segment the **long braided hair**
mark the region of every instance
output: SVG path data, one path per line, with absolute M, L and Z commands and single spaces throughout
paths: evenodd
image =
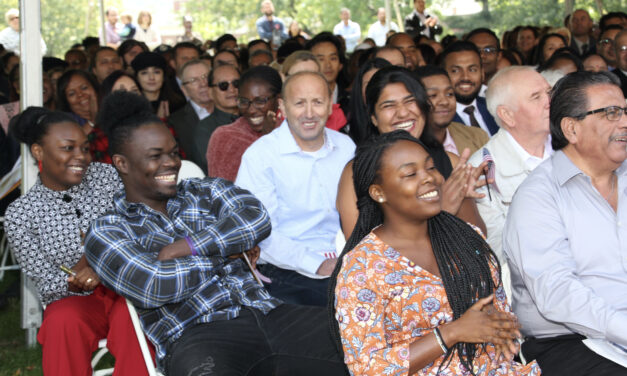
M 497 287 L 492 278 L 490 263 L 494 265 L 498 271 L 500 286 L 500 266 L 492 250 L 479 234 L 466 223 L 445 211 L 441 212 L 428 220 L 428 233 L 449 302 L 453 312 L 453 320 L 459 319 L 477 300 L 493 293 Z M 424 147 L 422 143 L 403 130 L 399 130 L 373 137 L 356 150 L 353 168 L 354 183 L 359 213 L 357 223 L 340 256 L 329 282 L 329 292 L 328 307 L 331 332 L 340 353 L 343 354 L 338 322 L 335 318 L 335 291 L 338 275 L 342 266 L 343 257 L 376 227 L 383 223 L 383 213 L 381 207 L 369 196 L 369 187 L 380 181 L 381 162 L 387 149 L 399 141 L 404 140 L 415 142 Z M 450 347 L 440 368 L 445 368 L 456 353 L 462 364 L 472 373 L 473 368 L 472 364 L 478 344 L 461 342 Z

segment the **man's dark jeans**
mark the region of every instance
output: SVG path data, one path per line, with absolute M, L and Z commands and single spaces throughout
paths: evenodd
M 259 271 L 272 280 L 272 283 L 264 284 L 268 292 L 274 297 L 290 304 L 319 306 L 326 307 L 328 300 L 328 286 L 329 278 L 319 279 L 315 279 L 307 277 L 297 272 L 280 268 L 270 264 L 258 265 Z
M 329 329 L 327 311 L 319 307 L 311 307 L 282 304 L 267 315 L 256 309 L 242 308 L 239 318 L 196 325 L 184 331 L 182 337 L 168 346 L 165 360 L 166 374 L 170 376 L 188 376 L 211 375 L 227 376 L 234 375 L 291 375 L 326 375 L 346 375 L 346 369 L 332 341 Z
M 533 338 L 526 339 L 522 346 L 522 351 L 527 361 L 536 360 L 540 366 L 543 376 L 588 376 L 592 375 L 615 376 L 623 376 L 627 375 L 627 369 L 616 363 L 597 354 L 588 348 L 582 341 L 586 337 L 576 334 L 541 339 Z

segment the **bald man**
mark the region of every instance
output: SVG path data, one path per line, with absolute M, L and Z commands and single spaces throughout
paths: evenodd
M 279 106 L 286 119 L 277 129 L 253 143 L 244 153 L 235 184 L 251 191 L 264 205 L 272 218 L 272 234 L 261 243 L 260 270 L 272 280 L 266 286 L 270 294 L 288 303 L 310 305 L 326 306 L 328 278 L 334 269 L 337 258 L 335 250 L 335 238 L 340 228 L 339 215 L 335 206 L 338 184 L 343 167 L 353 157 L 355 146 L 349 137 L 324 127 L 332 109 L 331 91 L 324 76 L 317 72 L 300 72 L 288 77 L 283 88 Z

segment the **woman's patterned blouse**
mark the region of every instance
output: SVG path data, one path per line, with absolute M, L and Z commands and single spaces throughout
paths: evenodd
M 54 191 L 44 186 L 38 178 L 36 183 L 27 193 L 12 203 L 6 211 L 5 228 L 10 246 L 23 272 L 36 283 L 41 304 L 47 305 L 59 299 L 76 294 L 68 291 L 67 275 L 60 269 L 61 264 L 71 267 L 77 263 L 83 254 L 82 235 L 86 233 L 92 220 L 96 219 L 111 207 L 114 193 L 123 188 L 116 169 L 111 165 L 93 162 L 89 167 L 81 183 L 65 191 Z
M 453 320 L 453 313 L 440 278 L 423 269 L 380 240 L 372 231 L 352 250 L 343 259 L 343 264 L 337 279 L 336 294 L 336 319 L 339 324 L 346 364 L 353 375 L 407 375 L 409 370 L 409 345 L 416 339 L 431 332 L 436 327 Z M 473 364 L 476 375 L 540 375 L 540 370 L 535 361 L 525 366 L 514 362 L 493 363 L 495 348 L 489 343 L 484 352 L 479 345 Z M 444 354 L 415 375 L 449 375 L 453 376 L 470 374 L 455 355 L 447 366 L 438 371 L 443 359 Z M 510 311 L 503 289 L 499 288 L 495 294 L 495 307 L 502 311 Z M 497 278 L 497 271 L 493 268 L 493 278 Z

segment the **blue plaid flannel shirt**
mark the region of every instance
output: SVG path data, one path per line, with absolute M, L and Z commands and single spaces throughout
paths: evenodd
M 118 192 L 114 197 L 114 208 L 92 223 L 85 242 L 87 260 L 105 286 L 130 300 L 138 310 L 145 333 L 157 347 L 157 359 L 162 360 L 165 355 L 167 345 L 178 339 L 186 328 L 201 323 L 232 319 L 238 316 L 242 306 L 253 307 L 267 313 L 281 303 L 256 282 L 244 261 L 227 257 L 250 249 L 270 234 L 271 221 L 263 205 L 250 193 L 224 179 L 188 179 L 179 184 L 176 197 L 169 200 L 167 206 L 168 217 L 141 203 L 128 203 L 123 192 Z M 161 248 L 189 235 L 199 255 L 169 260 L 158 261 L 157 256 Z

